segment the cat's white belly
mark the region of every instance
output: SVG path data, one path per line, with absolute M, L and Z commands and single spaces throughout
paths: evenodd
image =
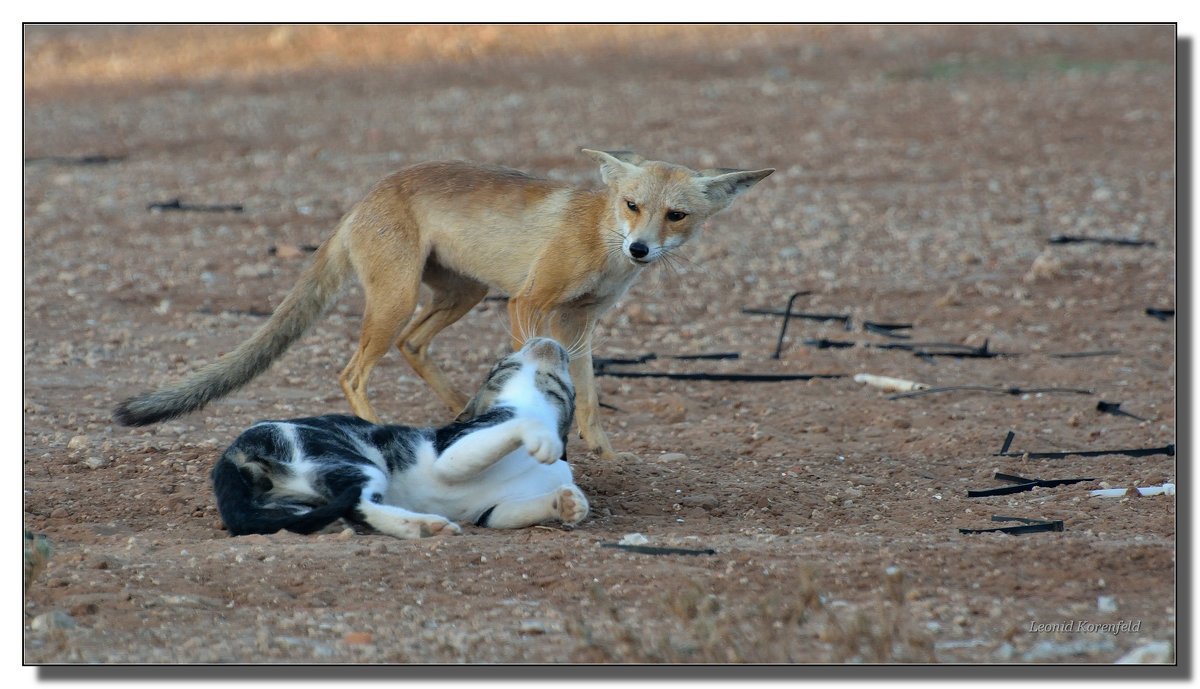
M 456 521 L 473 522 L 487 510 L 499 503 L 530 498 L 548 493 L 573 482 L 571 469 L 567 462 L 559 460 L 549 465 L 541 464 L 522 449 L 509 454 L 468 480 L 459 482 L 447 482 L 436 476 L 433 470 L 433 449 L 419 451 L 416 465 L 404 472 L 391 478 L 384 501 L 388 504 L 423 513 L 436 514 Z

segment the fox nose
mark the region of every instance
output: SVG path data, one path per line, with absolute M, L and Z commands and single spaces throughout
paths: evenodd
M 650 251 L 648 246 L 641 242 L 634 242 L 629 245 L 628 251 L 631 256 L 636 259 L 641 259 L 646 257 Z

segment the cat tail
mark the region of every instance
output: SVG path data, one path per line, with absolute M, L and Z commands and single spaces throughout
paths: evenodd
M 256 499 L 259 494 L 234 462 L 223 458 L 216 463 L 211 474 L 220 516 L 231 535 L 236 536 L 251 534 L 270 534 L 285 529 L 296 533 L 309 534 L 319 531 L 340 518 L 355 519 L 355 509 L 361 497 L 361 490 L 357 487 L 350 487 L 328 503 L 315 507 L 295 504 L 293 509 L 283 506 L 262 506 Z
M 213 400 L 224 396 L 244 385 L 264 371 L 325 314 L 336 298 L 346 278 L 354 272 L 341 233 L 336 231 L 317 251 L 311 264 L 266 323 L 236 348 L 196 371 L 178 383 L 127 399 L 114 408 L 113 417 L 117 423 L 127 426 L 143 426 L 174 418 L 201 408 Z M 341 222 L 345 227 L 349 217 Z

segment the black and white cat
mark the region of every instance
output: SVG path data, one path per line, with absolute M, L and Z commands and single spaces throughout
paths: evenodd
M 519 528 L 554 519 L 573 526 L 587 516 L 588 501 L 575 484 L 563 450 L 574 415 L 575 395 L 568 369 L 569 355 L 554 339 L 532 338 L 518 351 L 498 361 L 456 422 L 438 429 L 374 424 L 356 417 L 340 415 L 258 423 L 247 430 L 224 452 L 211 473 L 220 516 L 231 534 L 272 533 L 281 529 L 310 534 L 342 517 L 403 539 L 461 532 L 456 520 L 494 528 Z

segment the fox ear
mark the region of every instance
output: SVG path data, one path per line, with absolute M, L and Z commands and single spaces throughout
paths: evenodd
M 582 149 L 582 152 L 600 164 L 602 179 L 607 184 L 637 169 L 638 164 L 645 159 L 630 151 L 619 151 L 607 152 L 588 149 Z
M 627 150 L 619 150 L 617 151 L 606 151 L 607 154 L 623 162 L 638 166 L 645 162 L 645 157 L 633 151 Z
M 753 171 L 720 169 L 701 171 L 699 181 L 703 187 L 705 196 L 721 208 L 727 207 L 735 198 L 751 188 L 756 183 L 775 172 L 774 167 L 760 170 Z

